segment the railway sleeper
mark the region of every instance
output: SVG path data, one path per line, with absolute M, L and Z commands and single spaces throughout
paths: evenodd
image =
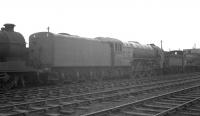
M 192 99 L 187 99 L 174 97 L 170 97 L 172 98 L 168 98 L 168 100 L 173 100 L 182 102 L 186 102 L 191 100 Z
M 45 116 L 62 116 L 62 114 L 58 113 L 46 113 Z
M 60 106 L 52 106 L 48 108 L 45 113 L 54 113 L 58 112 L 63 108 Z
M 183 104 L 185 102 L 183 101 L 179 101 L 171 99 L 161 99 L 158 101 L 162 102 L 173 103 L 179 104 Z
M 190 100 L 197 98 L 195 97 L 188 96 L 180 95 L 176 95 L 172 97 L 177 98 L 178 98 Z
M 200 105 L 195 104 L 195 106 L 194 107 L 200 110 Z
M 182 112 L 178 112 L 178 115 L 183 116 L 199 116 L 200 114 L 200 113 L 192 112 L 184 111 L 180 111 Z
M 89 111 L 90 107 L 88 106 L 80 106 L 74 109 L 79 110 Z
M 200 109 L 197 109 L 193 107 L 191 108 L 191 107 L 183 110 L 185 110 L 191 112 L 199 113 L 200 115 Z
M 0 113 L 12 112 L 15 108 L 14 106 L 6 106 L 8 107 L 4 107 L 0 108 Z
M 168 105 L 159 104 L 151 103 L 145 103 L 141 106 L 150 108 L 155 109 L 166 110 L 172 108 Z
M 68 115 L 74 114 L 76 112 L 72 109 L 62 109 L 58 112 L 61 114 Z
M 0 101 L 0 106 L 7 104 L 9 101 L 9 100 L 5 98 L 1 98 Z
M 69 107 L 64 107 L 60 106 L 62 107 L 48 109 L 45 114 L 48 116 L 57 115 L 70 115 L 76 112 L 75 111 L 73 108 Z
M 191 98 L 195 98 L 200 97 L 200 95 L 196 95 L 190 94 L 192 95 L 189 94 L 187 95 L 178 95 L 178 97 L 182 97 Z
M 7 113 L 0 113 L 0 116 L 24 116 L 26 114 L 22 113 L 21 113 L 14 111 Z
M 153 114 L 150 115 L 149 113 L 138 112 L 132 111 L 123 111 L 122 113 L 126 115 L 127 116 L 153 116 Z
M 47 100 L 46 103 L 47 104 L 60 104 L 60 102 L 63 102 L 59 99 L 55 99 L 51 100 Z
M 146 110 L 150 111 L 161 112 L 165 110 L 161 109 L 156 109 L 148 107 L 138 106 L 133 107 L 138 110 Z
M 13 111 L 18 112 L 15 114 L 21 114 L 22 113 L 28 115 L 26 114 L 31 115 L 42 115 L 47 112 L 50 111 L 55 111 L 55 109 L 60 109 L 60 106 L 42 106 L 44 107 L 40 106 L 35 107 L 37 106 L 32 107 L 34 106 L 32 106 L 27 109 L 17 109 Z
M 40 116 L 44 114 L 44 112 L 45 114 L 47 109 L 41 109 L 39 110 L 29 110 L 28 115 L 33 116 Z
M 200 90 L 192 92 L 191 92 L 184 94 L 187 95 L 193 95 L 200 96 L 200 93 L 198 93 L 199 91 Z
M 135 107 L 131 109 L 131 111 L 140 112 L 142 113 L 155 114 L 159 113 L 159 111 L 154 109 L 150 109 L 149 107 L 149 109 L 145 109 L 140 107 L 141 108 Z
M 162 105 L 172 107 L 174 107 L 180 104 L 175 103 L 162 102 L 158 101 L 153 101 L 154 103 L 158 105 Z

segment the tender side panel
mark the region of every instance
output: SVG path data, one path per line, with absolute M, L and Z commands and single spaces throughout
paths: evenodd
M 54 52 L 53 38 L 54 36 L 50 34 L 44 33 L 39 33 L 35 34 L 34 33 L 31 37 L 30 35 L 30 46 L 29 44 L 30 50 L 30 56 L 31 64 L 38 68 L 39 68 L 43 67 L 41 68 L 52 66 L 53 62 L 53 50 Z
M 83 66 L 81 67 L 90 66 L 110 66 L 111 64 L 110 58 L 111 52 L 109 44 L 100 42 L 101 41 L 93 40 L 86 40 L 88 39 L 77 37 L 79 38 L 67 36 L 56 36 L 54 42 L 54 65 L 56 67 L 71 67 Z

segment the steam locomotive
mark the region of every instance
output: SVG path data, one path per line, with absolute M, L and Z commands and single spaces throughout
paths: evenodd
M 199 72 L 200 70 L 200 49 L 185 49 L 183 50 L 175 50 L 167 52 L 164 52 L 164 57 L 165 57 L 163 70 L 164 74 L 173 73 L 182 73 Z
M 163 74 L 163 71 L 168 73 L 172 71 L 171 69 L 176 70 L 176 72 L 182 72 L 186 70 L 189 63 L 192 57 L 193 66 L 191 64 L 189 69 L 194 66 L 198 69 L 195 60 L 196 62 L 199 58 L 198 54 L 189 54 L 184 51 L 167 53 L 153 44 L 143 45 L 135 41 L 123 42 L 114 38 L 104 37 L 88 38 L 62 33 L 57 34 L 49 32 L 40 32 L 31 34 L 29 38 L 29 48 L 25 48 L 25 41 L 23 36 L 19 33 L 14 31 L 14 24 L 4 24 L 5 27 L 1 29 L 0 34 L 0 84 L 1 88 L 10 88 L 18 86 L 24 86 L 38 83 L 53 82 L 72 82 L 94 80 L 100 80 L 118 78 L 126 78 L 133 77 L 131 78 L 149 77 L 156 75 Z
M 35 78 L 34 74 L 35 70 L 35 69 L 26 65 L 28 56 L 27 58 L 28 49 L 26 49 L 25 45 L 25 41 L 23 36 L 19 33 L 18 32 L 14 32 L 14 24 L 4 24 L 5 27 L 1 28 L 0 35 L 0 89 L 7 89 L 11 88 L 15 86 L 25 86 L 25 82 L 28 83 L 26 84 L 34 82 Z
M 143 45 L 137 42 L 126 42 L 126 43 L 114 38 L 105 37 L 87 38 L 66 34 L 64 33 L 56 34 L 48 32 L 39 32 L 31 35 L 29 40 L 30 58 L 31 65 L 36 68 L 49 69 L 53 72 L 58 72 L 56 73 L 63 75 L 59 77 L 65 78 L 69 81 L 73 80 L 86 81 L 89 79 L 99 80 L 113 78 L 123 78 L 132 76 L 136 77 L 156 75 L 162 71 L 164 58 L 163 55 L 163 50 L 156 46 L 152 44 L 147 45 Z

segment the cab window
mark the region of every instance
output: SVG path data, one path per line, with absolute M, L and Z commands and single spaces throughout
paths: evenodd
M 114 47 L 116 52 L 121 52 L 122 50 L 122 45 L 119 43 L 115 43 L 115 47 Z

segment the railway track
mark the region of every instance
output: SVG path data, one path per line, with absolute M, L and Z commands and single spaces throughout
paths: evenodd
M 156 96 L 142 100 L 126 104 L 121 105 L 111 108 L 99 111 L 86 114 L 82 115 L 83 116 L 199 116 L 200 112 L 199 111 L 200 108 L 198 103 L 200 102 L 200 86 L 198 85 L 199 86 L 195 86 L 180 90 L 173 92 L 171 92 L 164 94 Z M 187 108 L 185 107 L 189 106 L 191 107 Z
M 107 90 L 108 91 L 94 92 L 90 93 L 71 96 L 61 95 L 60 96 L 59 91 L 57 95 L 52 95 L 47 98 L 49 99 L 39 97 L 39 98 L 27 100 L 27 101 L 20 102 L 14 101 L 10 102 L 10 104 L 5 104 L 0 106 L 0 115 L 6 116 L 19 115 L 47 115 L 51 116 L 68 115 L 80 115 L 90 111 L 91 106 L 98 107 L 95 105 L 102 105 L 103 108 L 107 103 L 110 104 L 110 102 L 115 103 L 121 102 L 125 99 L 127 100 L 132 99 L 136 100 L 135 97 L 141 95 L 145 97 L 145 95 L 144 94 L 149 92 L 152 93 L 156 91 L 160 91 L 166 89 L 166 90 L 170 88 L 173 89 L 180 89 L 180 86 L 184 86 L 188 85 L 189 86 L 200 83 L 200 79 L 194 77 L 193 79 L 187 80 L 180 80 L 166 81 L 162 82 L 143 85 L 138 86 L 134 86 L 122 88 Z M 99 108 L 102 109 L 99 106 L 96 110 Z M 39 96 L 41 95 L 37 94 L 35 94 Z
M 169 110 L 162 112 L 156 116 L 200 116 L 200 94 L 196 93 L 198 95 L 196 96 L 192 99 L 191 99 L 188 101 L 175 107 L 169 109 Z M 187 95 L 186 93 L 185 97 L 189 97 L 192 95 Z
M 149 80 L 145 80 L 141 82 L 138 82 L 134 80 L 122 80 L 114 82 L 95 83 L 82 85 L 81 86 L 78 84 L 74 86 L 52 86 L 36 87 L 32 88 L 16 89 L 8 91 L 0 91 L 0 106 L 1 104 L 1 103 L 5 103 L 11 99 L 20 101 L 20 95 L 21 97 L 22 95 L 21 99 L 28 99 L 47 98 L 52 95 L 54 96 L 57 95 L 73 95 L 82 93 L 86 93 L 100 91 L 111 89 L 115 88 L 124 87 L 135 85 L 141 85 L 141 86 L 154 84 L 155 83 L 156 84 L 164 82 L 172 82 L 170 80 L 175 81 L 186 79 L 185 80 L 190 79 L 192 79 L 187 77 L 190 76 L 192 77 L 196 75 L 199 75 L 199 73 L 194 73 L 196 74 L 182 75 L 181 79 L 177 79 L 176 80 L 177 76 L 172 76 L 174 79 L 165 78 L 165 76 L 162 81 L 159 80 L 151 80 L 153 83 L 151 82 L 149 82 Z M 163 81 L 165 79 L 169 79 L 169 80 Z M 194 78 L 196 78 L 195 76 Z M 146 81 L 148 82 L 145 82 Z

